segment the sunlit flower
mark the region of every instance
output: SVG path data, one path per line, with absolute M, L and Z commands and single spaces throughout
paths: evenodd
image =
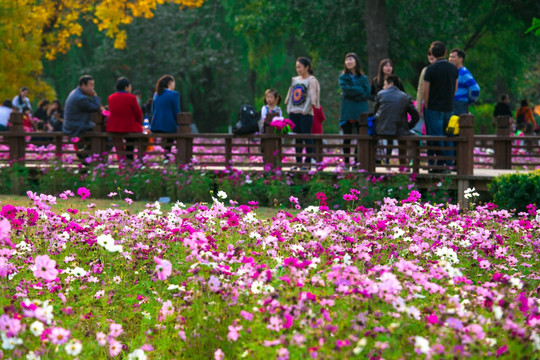
M 50 259 L 48 255 L 37 255 L 35 261 L 34 276 L 50 281 L 55 280 L 59 272 L 56 269 L 56 261 Z
M 67 354 L 72 356 L 76 356 L 80 354 L 82 350 L 82 344 L 79 340 L 75 339 L 71 339 L 65 346 L 65 350 Z
M 165 280 L 171 275 L 172 271 L 172 264 L 167 260 L 161 259 L 157 257 L 154 257 L 154 261 L 156 262 L 155 272 L 158 279 L 161 280 Z

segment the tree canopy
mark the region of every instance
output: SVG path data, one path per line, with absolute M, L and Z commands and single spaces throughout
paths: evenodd
M 0 90 L 4 98 L 13 97 L 19 86 L 29 86 L 35 99 L 56 95 L 63 101 L 81 74 L 90 73 L 95 77 L 98 93 L 104 98 L 114 90 L 114 80 L 121 75 L 130 77 L 135 87 L 148 97 L 158 77 L 168 72 L 177 78 L 183 109 L 193 112 L 196 123 L 204 131 L 222 131 L 233 121 L 238 108 L 245 102 L 262 106 L 262 95 L 267 88 L 274 87 L 284 96 L 295 72 L 294 63 L 298 56 L 310 56 L 321 85 L 322 102 L 328 117 L 325 127 L 329 133 L 338 131 L 340 92 L 337 82 L 346 52 L 356 52 L 360 57 L 364 72 L 372 76 L 382 57 L 391 57 L 409 95 L 414 96 L 420 70 L 427 65 L 426 50 L 433 40 L 443 40 L 449 48 L 461 48 L 467 51 L 466 65 L 482 87 L 480 102 L 494 102 L 501 93 L 509 93 L 514 101 L 526 96 L 533 102 L 540 100 L 539 63 L 538 21 L 532 15 L 540 13 L 540 3 L 533 0 L 479 0 L 474 2 L 455 0 L 418 0 L 413 4 L 396 0 L 301 0 L 281 1 L 259 0 L 155 0 L 19 0 L 15 2 L 1 0 L 0 46 L 3 56 L 0 60 L 0 80 L 4 86 Z
M 126 43 L 126 26 L 138 17 L 152 18 L 157 6 L 167 3 L 172 3 L 185 7 L 199 7 L 204 0 L 132 0 L 128 1 L 108 0 L 2 0 L 0 8 L 0 48 L 2 55 L 0 59 L 0 81 L 3 85 L 0 91 L 3 99 L 17 93 L 17 88 L 23 84 L 31 88 L 34 94 L 42 96 L 52 94 L 52 88 L 40 79 L 43 70 L 42 59 L 54 60 L 59 54 L 66 53 L 72 45 L 82 46 L 81 37 L 83 29 L 81 21 L 92 21 L 97 25 L 97 29 L 104 32 L 107 36 L 114 39 L 114 47 L 124 48 Z

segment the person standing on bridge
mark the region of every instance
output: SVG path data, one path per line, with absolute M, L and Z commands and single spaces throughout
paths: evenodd
M 177 114 L 180 113 L 180 94 L 175 90 L 175 79 L 170 75 L 164 75 L 156 82 L 155 92 L 152 104 L 153 114 L 150 129 L 152 133 L 177 133 Z M 173 140 L 172 138 L 166 138 L 164 148 L 169 152 L 171 151 Z
M 369 113 L 369 108 L 367 100 L 371 98 L 371 90 L 367 76 L 363 74 L 358 56 L 354 53 L 349 53 L 345 55 L 344 68 L 339 78 L 339 85 L 342 91 L 341 98 L 340 120 L 339 124 L 344 134 L 358 134 L 359 130 L 359 118 L 361 113 Z M 352 140 L 347 139 L 343 141 L 344 145 L 343 152 L 345 156 L 345 166 L 349 166 L 350 160 L 349 154 L 351 150 L 349 146 Z
M 460 49 L 451 49 L 449 57 L 449 61 L 457 67 L 458 71 L 458 86 L 454 97 L 453 114 L 458 116 L 462 114 L 469 114 L 468 107 L 470 105 L 478 100 L 480 93 L 480 87 L 468 69 L 463 65 L 465 58 L 465 52 Z
M 452 115 L 454 98 L 458 84 L 458 71 L 456 67 L 445 59 L 446 55 L 446 45 L 440 41 L 436 41 L 431 44 L 430 49 L 431 54 L 436 58 L 435 62 L 427 67 L 424 77 L 423 96 L 425 109 L 424 110 L 424 115 L 427 134 L 434 136 L 445 136 L 445 130 Z M 450 155 L 449 151 L 439 149 L 435 150 L 428 149 L 428 156 L 434 156 L 441 157 Z M 434 159 L 429 159 L 428 164 L 431 165 L 443 166 L 452 164 L 450 160 L 436 159 L 436 164 Z M 439 141 L 430 141 L 427 146 L 436 146 L 438 147 L 451 146 L 451 142 Z M 431 169 L 430 172 L 435 173 L 445 172 L 448 170 L 442 169 Z
M 287 105 L 287 111 L 290 118 L 295 123 L 295 132 L 298 134 L 311 134 L 313 122 L 314 107 L 320 109 L 320 86 L 318 80 L 314 77 L 310 59 L 303 57 L 299 57 L 296 62 L 296 71 L 298 76 L 292 78 L 290 87 L 285 102 Z M 313 139 L 297 139 L 295 143 L 307 145 L 306 151 L 306 155 L 311 154 L 315 151 L 312 147 L 314 143 Z M 302 163 L 302 147 L 297 147 L 296 150 L 297 155 L 296 159 L 297 163 Z M 306 156 L 305 163 L 311 163 L 311 157 Z

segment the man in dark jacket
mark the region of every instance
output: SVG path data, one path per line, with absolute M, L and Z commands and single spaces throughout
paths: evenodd
M 97 95 L 94 88 L 94 79 L 88 75 L 84 75 L 79 80 L 79 86 L 72 91 L 66 100 L 64 114 L 63 132 L 72 137 L 77 137 L 83 132 L 92 130 L 95 124 L 92 121 L 92 114 L 99 111 L 101 108 L 101 100 Z
M 92 130 L 95 124 L 92 120 L 92 114 L 99 111 L 102 107 L 100 98 L 98 97 L 94 88 L 94 79 L 88 75 L 83 75 L 79 80 L 79 86 L 70 93 L 65 104 L 63 128 L 63 132 L 72 137 L 80 137 L 84 132 Z M 87 143 L 90 139 L 83 138 L 80 143 Z M 86 150 L 86 145 L 79 146 L 79 150 Z M 81 153 L 76 155 L 83 160 Z
M 399 77 L 395 75 L 389 75 L 385 80 L 383 89 L 377 94 L 377 98 L 374 110 L 375 112 L 376 135 L 399 136 L 411 135 L 410 129 L 414 127 L 419 120 L 419 114 L 414 105 L 411 98 L 404 92 L 398 89 L 396 85 L 400 83 Z M 404 142 L 400 141 L 399 148 L 400 159 L 400 164 L 405 164 L 406 160 L 404 157 L 406 150 Z M 411 122 L 407 122 L 407 114 L 411 114 Z

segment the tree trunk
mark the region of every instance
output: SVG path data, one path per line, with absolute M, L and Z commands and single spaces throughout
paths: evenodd
M 379 62 L 383 59 L 389 57 L 388 50 L 388 36 L 386 20 L 386 7 L 385 0 L 365 0 L 365 25 L 367 41 L 368 63 L 368 76 L 370 80 L 377 75 Z

